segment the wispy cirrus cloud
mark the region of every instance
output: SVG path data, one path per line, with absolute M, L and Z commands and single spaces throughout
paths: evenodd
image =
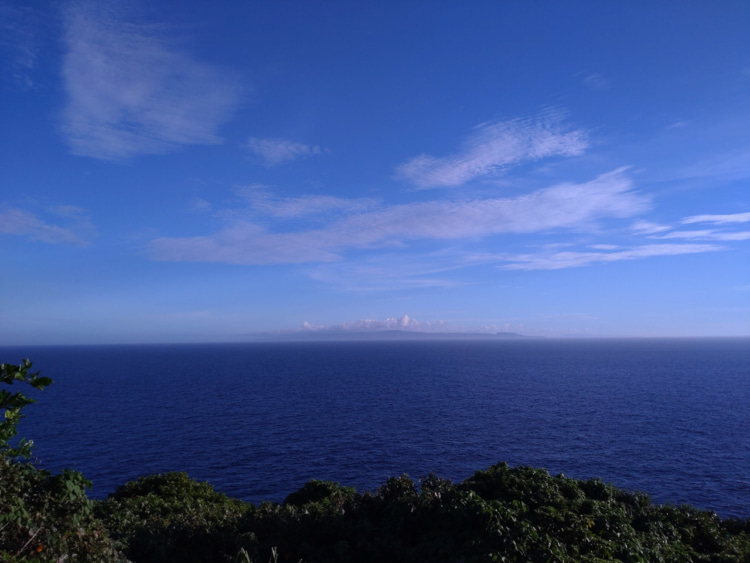
M 147 246 L 147 253 L 151 259 L 159 261 L 213 262 L 250 265 L 287 264 L 336 261 L 341 257 L 336 252 L 341 245 L 335 245 L 319 232 L 271 233 L 259 226 L 248 222 L 239 222 L 212 235 L 191 237 L 163 237 L 152 240 Z
M 724 241 L 739 241 L 750 240 L 750 231 L 731 231 L 712 229 L 686 230 L 675 230 L 675 227 L 646 221 L 637 221 L 631 226 L 631 230 L 638 235 L 644 235 L 652 239 L 682 239 Z M 690 225 L 700 223 L 708 223 L 721 226 L 750 222 L 750 213 L 698 215 L 683 218 L 679 221 L 679 225 Z
M 387 291 L 401 289 L 450 288 L 466 285 L 473 282 L 458 281 L 447 274 L 453 271 L 464 268 L 469 265 L 462 254 L 455 252 L 442 252 L 422 254 L 416 254 L 412 252 L 386 252 L 332 263 L 318 264 L 306 270 L 307 275 L 312 279 L 336 286 L 347 291 L 358 292 Z
M 735 241 L 750 240 L 750 232 L 746 231 L 732 232 L 725 232 L 707 229 L 706 230 L 684 231 L 674 231 L 667 233 L 650 237 L 650 238 L 667 239 L 691 239 L 704 240 L 727 241 Z
M 63 116 L 63 131 L 74 154 L 109 160 L 123 159 L 137 155 L 164 153 L 184 145 L 221 143 L 217 129 L 229 116 L 238 98 L 239 89 L 235 81 L 219 70 L 197 61 L 174 45 L 164 35 L 164 27 L 139 23 L 122 5 L 104 4 L 96 2 L 72 2 L 64 12 L 64 35 L 65 53 L 62 72 L 68 100 Z
M 188 210 L 193 213 L 207 213 L 211 212 L 213 208 L 212 203 L 202 198 L 195 197 L 191 199 L 191 200 L 188 206 Z
M 745 213 L 710 215 L 699 215 L 683 218 L 680 222 L 683 224 L 706 223 L 722 224 L 741 223 L 750 222 L 750 212 L 745 212 Z
M 246 147 L 250 152 L 261 160 L 267 167 L 273 167 L 289 161 L 306 158 L 324 153 L 324 149 L 315 145 L 308 145 L 284 139 L 274 139 L 254 138 L 248 140 Z
M 672 227 L 643 220 L 634 222 L 630 229 L 637 234 L 645 234 L 645 235 L 668 231 L 671 230 Z
M 605 263 L 648 258 L 658 256 L 671 256 L 710 252 L 723 250 L 723 247 L 709 244 L 654 244 L 613 252 L 561 252 L 549 254 L 514 254 L 500 255 L 496 258 L 508 262 L 500 267 L 501 269 L 516 270 L 553 270 L 586 266 L 598 263 Z
M 610 88 L 610 84 L 609 80 L 602 75 L 598 73 L 592 73 L 584 75 L 583 81 L 586 86 L 595 90 L 606 90 Z
M 565 183 L 514 198 L 497 198 L 460 201 L 432 201 L 388 206 L 339 218 L 322 228 L 288 232 L 272 233 L 252 223 L 238 222 L 213 235 L 183 238 L 164 237 L 151 241 L 148 248 L 150 256 L 155 260 L 222 262 L 250 264 L 320 262 L 338 260 L 344 250 L 403 245 L 412 240 L 429 240 L 476 239 L 506 233 L 534 233 L 565 229 L 571 230 L 592 229 L 600 218 L 627 218 L 650 208 L 649 199 L 635 191 L 624 169 L 619 169 L 582 184 Z
M 558 229 L 590 229 L 599 218 L 619 218 L 633 216 L 651 207 L 649 198 L 636 192 L 632 183 L 625 173 L 626 169 L 621 168 L 581 184 L 565 183 L 513 198 L 492 198 L 461 201 L 433 201 L 393 206 L 370 213 L 352 217 L 341 223 L 338 228 L 351 240 L 359 240 L 363 245 L 394 237 L 408 239 L 426 238 L 441 239 L 479 238 L 494 234 L 543 232 Z
M 587 134 L 582 130 L 569 130 L 564 127 L 560 118 L 554 115 L 547 115 L 532 119 L 504 121 L 484 124 L 477 126 L 474 133 L 468 138 L 459 152 L 443 157 L 420 155 L 397 167 L 397 176 L 411 183 L 417 188 L 456 187 L 475 179 L 493 174 L 513 165 L 555 156 L 573 156 L 582 154 L 589 145 Z
M 5 206 L 0 206 L 0 234 L 15 235 L 24 237 L 31 240 L 54 244 L 63 244 L 79 246 L 85 246 L 89 243 L 81 236 L 70 229 L 48 223 L 38 218 L 35 214 L 16 208 Z
M 743 147 L 731 151 L 698 160 L 681 170 L 676 175 L 677 178 L 719 178 L 726 181 L 750 178 L 750 147 Z
M 257 214 L 286 219 L 293 219 L 323 215 L 361 213 L 376 206 L 378 201 L 368 198 L 359 198 L 351 199 L 322 195 L 306 195 L 295 197 L 280 197 L 272 193 L 265 185 L 252 185 L 239 189 L 238 193 L 249 205 L 249 210 L 240 210 L 240 215 Z M 227 216 L 233 216 L 232 211 Z
M 9 75 L 15 83 L 23 89 L 33 88 L 34 84 L 32 73 L 37 65 L 40 45 L 37 29 L 40 23 L 40 15 L 30 6 L 16 4 L 5 3 L 0 5 L 0 51 L 4 54 L 3 59 Z

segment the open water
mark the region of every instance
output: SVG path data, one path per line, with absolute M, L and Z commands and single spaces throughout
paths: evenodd
M 390 476 L 407 473 L 416 479 L 431 472 L 458 481 L 497 462 L 541 467 L 576 478 L 600 477 L 619 487 L 648 492 L 656 502 L 687 503 L 727 516 L 750 517 L 750 339 L 558 340 L 509 339 L 496 341 L 271 343 L 241 344 L 0 348 L 0 361 L 17 364 L 24 356 L 54 382 L 27 411 L 20 435 L 34 439 L 40 464 L 54 471 L 68 466 L 79 470 L 95 483 L 92 495 L 101 499 L 122 483 L 144 474 L 180 470 L 240 499 L 281 501 L 312 477 L 372 491 Z

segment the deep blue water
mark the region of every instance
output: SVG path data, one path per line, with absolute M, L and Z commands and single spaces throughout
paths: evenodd
M 77 468 L 94 482 L 93 496 L 101 498 L 128 480 L 144 474 L 181 470 L 231 495 L 258 503 L 261 499 L 279 501 L 312 478 L 332 480 L 371 491 L 391 476 L 407 473 L 416 479 L 431 472 L 458 481 L 499 461 L 539 467 L 578 478 L 599 477 L 618 486 L 650 493 L 656 502 L 688 503 L 729 516 L 750 517 L 750 339 L 676 340 L 511 340 L 496 341 L 311 343 L 0 348 L 0 360 L 16 364 L 25 356 L 54 382 L 27 411 L 20 433 L 36 442 L 35 454 L 48 469 Z

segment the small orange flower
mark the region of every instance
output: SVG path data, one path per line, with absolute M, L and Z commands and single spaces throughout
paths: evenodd
M 44 550 L 45 546 L 41 544 L 36 547 L 36 552 L 39 553 Z

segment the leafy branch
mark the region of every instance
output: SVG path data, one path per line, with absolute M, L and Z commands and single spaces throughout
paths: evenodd
M 23 416 L 22 409 L 36 401 L 20 392 L 12 393 L 3 387 L 0 391 L 0 409 L 4 410 L 4 417 L 0 423 L 0 455 L 9 458 L 30 458 L 33 441 L 21 439 L 15 447 L 10 442 L 18 433 L 17 427 Z M 52 380 L 47 377 L 40 377 L 39 372 L 31 373 L 32 362 L 25 358 L 20 365 L 0 364 L 0 384 L 11 385 L 15 383 L 25 383 L 38 390 L 42 390 L 51 384 Z

